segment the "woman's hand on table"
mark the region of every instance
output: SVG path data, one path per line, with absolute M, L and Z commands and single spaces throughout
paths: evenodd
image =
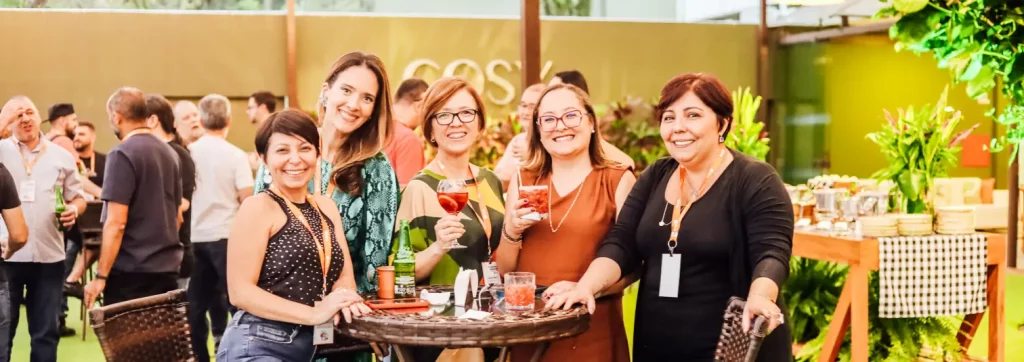
M 764 316 L 768 322 L 767 334 L 771 332 L 776 328 L 783 323 L 783 315 L 779 307 L 772 301 L 766 297 L 756 294 L 751 294 L 745 303 L 742 322 L 742 326 L 745 333 L 749 331 L 753 321 L 758 316 Z
M 541 220 L 526 219 L 522 217 L 536 211 L 532 207 L 528 207 L 527 205 L 529 201 L 525 198 L 521 198 L 516 201 L 515 208 L 511 215 L 506 215 L 505 219 L 507 220 L 506 227 L 509 234 L 513 237 L 519 237 L 529 228 Z
M 307 321 L 307 325 L 318 325 L 332 320 L 332 317 L 337 325 L 338 321 L 338 313 L 355 303 L 362 304 L 362 298 L 356 293 L 349 289 L 337 289 L 323 297 L 321 301 L 316 302 Z M 350 318 L 345 319 L 350 321 Z
M 561 308 L 564 310 L 569 310 L 576 304 L 582 304 L 586 306 L 589 313 L 594 314 L 596 305 L 594 293 L 578 283 L 576 283 L 572 288 L 567 291 L 557 294 L 551 296 L 546 302 L 545 309 L 556 309 Z M 553 287 L 558 284 L 557 282 Z
M 351 323 L 353 318 L 368 314 L 373 310 L 365 304 L 363 298 L 354 291 L 350 289 L 342 289 L 338 291 L 346 292 L 342 298 L 347 304 L 339 310 L 347 323 Z M 335 315 L 335 325 L 340 324 L 340 319 L 338 315 Z
M 443 253 L 447 253 L 451 248 L 451 244 L 465 234 L 465 227 L 461 222 L 459 216 L 450 214 L 441 217 L 435 225 L 435 230 L 436 242 L 430 246 L 440 248 Z
M 542 294 L 543 300 L 549 300 L 551 297 L 568 292 L 576 287 L 577 283 L 568 281 L 559 281 L 548 287 Z

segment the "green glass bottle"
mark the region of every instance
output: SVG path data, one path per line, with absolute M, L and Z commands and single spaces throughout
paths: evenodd
M 56 225 L 61 232 L 65 232 L 67 230 L 64 226 L 60 221 L 61 214 L 67 211 L 67 207 L 64 200 L 63 193 L 63 188 L 59 185 L 55 185 L 54 190 L 56 199 L 55 203 Z
M 412 298 L 416 297 L 415 262 L 415 254 L 411 246 L 409 231 L 409 220 L 400 220 L 399 245 L 393 264 L 395 269 L 395 298 Z

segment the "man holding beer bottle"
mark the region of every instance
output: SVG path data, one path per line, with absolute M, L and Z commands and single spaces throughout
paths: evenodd
M 64 272 L 65 246 L 63 234 L 60 229 L 74 225 L 78 215 L 87 207 L 82 195 L 82 184 L 75 176 L 77 169 L 75 159 L 68 151 L 45 139 L 40 129 L 41 120 L 36 107 L 28 97 L 18 96 L 8 101 L 0 111 L 0 129 L 12 126 L 14 137 L 0 141 L 0 160 L 9 170 L 16 186 L 29 233 L 27 244 L 6 261 L 11 306 L 24 304 L 31 334 L 31 361 L 56 361 L 57 346 L 59 341 L 57 313 L 60 309 Z M 11 330 L 16 332 L 20 317 L 20 308 L 11 308 Z M 8 339 L 13 341 L 13 331 Z M 63 211 L 57 211 L 63 204 Z

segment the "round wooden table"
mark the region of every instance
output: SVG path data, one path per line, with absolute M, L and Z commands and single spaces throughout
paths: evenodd
M 492 313 L 482 320 L 460 318 L 469 308 L 457 307 L 450 301 L 445 305 L 415 310 L 380 310 L 354 319 L 352 323 L 342 323 L 335 329 L 339 334 L 371 343 L 378 355 L 387 349 L 380 344 L 392 345 L 399 362 L 412 362 L 407 346 L 425 346 L 445 348 L 471 348 L 494 347 L 500 348 L 499 361 L 505 361 L 511 346 L 526 344 L 540 344 L 531 361 L 539 361 L 552 341 L 577 336 L 589 328 L 590 317 L 585 308 L 580 307 L 567 310 L 543 310 L 544 303 L 538 295 L 534 309 L 527 311 L 510 311 L 505 309 L 503 302 L 493 302 L 489 299 L 483 299 L 474 304 L 477 310 Z

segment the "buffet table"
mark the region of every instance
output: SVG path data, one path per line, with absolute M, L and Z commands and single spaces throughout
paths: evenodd
M 849 264 L 849 273 L 828 329 L 825 342 L 818 361 L 825 362 L 835 361 L 848 327 L 852 330 L 851 361 L 856 362 L 868 362 L 869 272 L 879 269 L 879 243 L 877 239 L 839 237 L 804 231 L 796 231 L 793 240 L 793 256 L 840 263 Z M 989 319 L 988 361 L 1003 362 L 1005 331 L 1005 321 L 1004 306 L 1006 262 L 1006 236 L 1002 234 L 985 234 L 987 238 L 987 292 Z M 967 315 L 961 326 L 958 339 L 965 354 L 985 313 Z

